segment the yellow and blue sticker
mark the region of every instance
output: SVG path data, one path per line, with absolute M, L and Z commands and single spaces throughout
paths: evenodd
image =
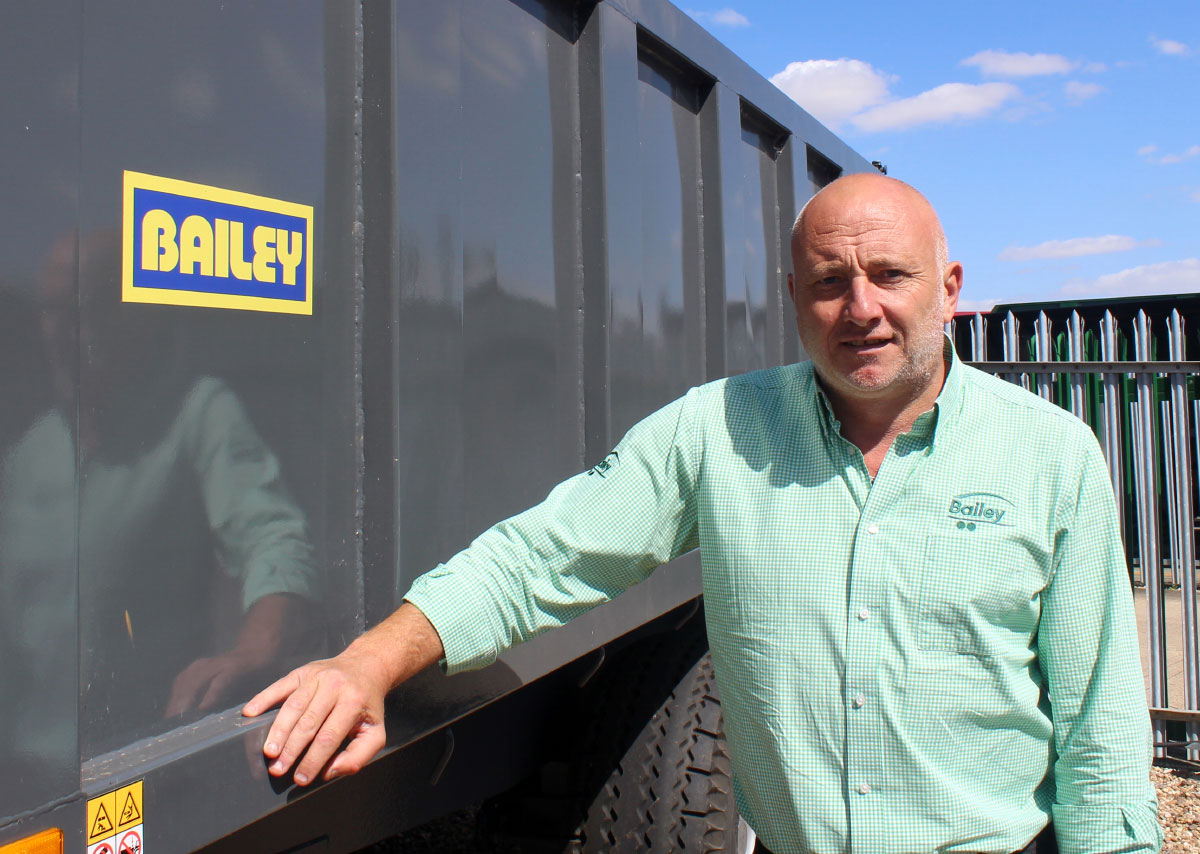
M 313 207 L 180 180 L 124 171 L 122 301 L 312 315 L 313 308 Z

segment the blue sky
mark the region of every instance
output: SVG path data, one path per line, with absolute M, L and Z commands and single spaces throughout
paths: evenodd
M 740 0 L 705 5 L 685 1 L 678 4 L 731 49 L 824 122 L 866 158 L 885 162 L 890 173 L 925 192 L 941 215 L 953 257 L 965 263 L 964 308 L 979 308 L 997 302 L 1125 296 L 1147 293 L 1200 292 L 1200 0 L 1151 0 L 1148 4 L 1011 0 L 1005 3 L 857 2 L 852 5 Z

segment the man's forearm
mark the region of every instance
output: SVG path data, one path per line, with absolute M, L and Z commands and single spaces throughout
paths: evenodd
M 412 604 L 405 602 L 387 618 L 351 643 L 340 656 L 371 662 L 378 668 L 389 691 L 440 659 L 444 656 L 443 644 L 435 628 L 420 610 Z

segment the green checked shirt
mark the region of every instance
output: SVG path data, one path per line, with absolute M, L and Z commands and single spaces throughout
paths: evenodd
M 872 482 L 860 451 L 844 438 L 808 362 L 705 384 L 636 425 L 601 465 L 556 487 L 543 503 L 490 529 L 459 555 L 417 580 L 406 598 L 427 614 L 443 640 L 450 672 L 486 665 L 506 648 L 609 600 L 679 554 L 700 547 L 708 630 L 732 755 L 738 808 L 776 854 L 1010 852 L 1022 848 L 1052 818 L 1062 854 L 1157 851 L 1162 841 L 1149 777 L 1150 735 L 1131 597 L 1110 481 L 1098 446 L 1086 425 L 1035 396 L 963 365 L 955 357 L 937 404 L 896 440 Z

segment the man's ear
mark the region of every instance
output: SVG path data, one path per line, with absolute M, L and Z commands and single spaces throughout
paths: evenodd
M 787 273 L 787 283 L 789 294 L 794 304 L 796 302 L 795 283 L 793 273 Z
M 945 297 L 943 322 L 948 322 L 952 320 L 957 309 L 959 298 L 963 284 L 963 265 L 959 262 L 951 262 L 946 266 L 943 283 Z

